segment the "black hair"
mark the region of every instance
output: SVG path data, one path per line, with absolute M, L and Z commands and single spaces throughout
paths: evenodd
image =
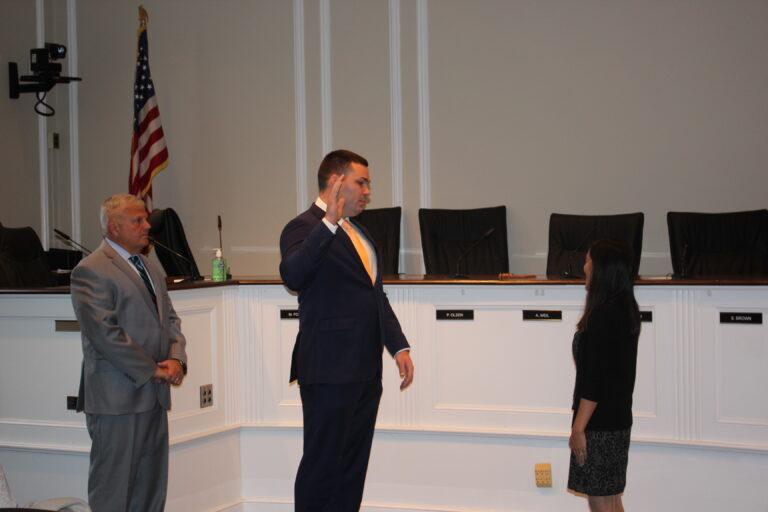
M 335 174 L 339 175 L 344 173 L 349 165 L 354 162 L 368 167 L 368 161 L 360 155 L 348 150 L 340 149 L 331 152 L 326 155 L 320 165 L 318 172 L 318 185 L 321 192 L 325 189 L 331 175 Z
M 606 304 L 616 304 L 623 310 L 630 322 L 630 330 L 633 335 L 638 335 L 640 330 L 640 317 L 639 308 L 634 295 L 634 269 L 629 247 L 625 242 L 609 239 L 601 239 L 594 242 L 590 247 L 588 253 L 592 261 L 592 269 L 591 278 L 587 285 L 587 297 L 583 314 L 578 324 L 578 330 L 583 331 L 587 329 L 590 317 L 596 307 Z

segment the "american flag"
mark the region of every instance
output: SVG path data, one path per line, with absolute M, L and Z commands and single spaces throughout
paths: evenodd
M 145 201 L 148 211 L 152 212 L 152 178 L 168 165 L 168 153 L 160 118 L 154 86 L 150 74 L 146 20 L 142 20 L 138 32 L 137 53 L 134 92 L 134 111 L 129 184 L 129 193 L 141 198 Z

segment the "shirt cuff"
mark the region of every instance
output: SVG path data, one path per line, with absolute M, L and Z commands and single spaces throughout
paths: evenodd
M 183 360 L 176 358 L 173 359 L 180 363 L 181 366 L 183 371 L 183 375 L 187 376 L 187 367 L 186 363 Z
M 410 347 L 406 347 L 406 348 L 401 349 L 394 354 L 393 357 L 396 357 L 398 353 L 405 351 L 409 351 L 410 353 Z
M 323 222 L 333 234 L 335 234 L 338 228 L 338 224 L 333 224 L 324 217 L 322 220 Z

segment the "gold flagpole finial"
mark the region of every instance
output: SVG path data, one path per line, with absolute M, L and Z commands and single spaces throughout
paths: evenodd
M 139 17 L 140 25 L 142 26 L 146 26 L 148 22 L 148 14 L 147 12 L 141 4 L 138 9 L 139 9 Z

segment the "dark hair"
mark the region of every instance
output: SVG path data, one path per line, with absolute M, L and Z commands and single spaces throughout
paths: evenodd
M 318 182 L 319 190 L 322 191 L 326 188 L 330 176 L 334 174 L 343 174 L 351 163 L 357 163 L 368 167 L 368 161 L 360 155 L 348 150 L 340 149 L 331 152 L 326 155 L 320 165 L 318 172 Z
M 594 242 L 590 247 L 588 253 L 592 261 L 592 274 L 589 282 L 584 312 L 578 324 L 579 332 L 587 329 L 590 316 L 597 306 L 608 304 L 616 304 L 624 310 L 631 324 L 630 329 L 633 335 L 639 334 L 640 328 L 640 313 L 634 294 L 634 268 L 632 262 L 631 253 L 627 244 L 620 241 L 609 239 L 601 239 Z

